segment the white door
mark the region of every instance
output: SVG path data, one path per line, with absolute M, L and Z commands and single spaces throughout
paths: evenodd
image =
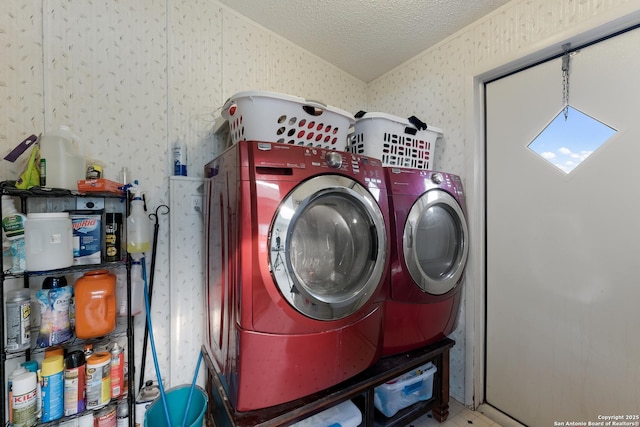
M 638 424 L 640 411 L 640 54 L 640 30 L 635 30 L 579 50 L 570 59 L 569 102 L 572 107 L 614 128 L 618 132 L 567 175 L 527 147 L 563 108 L 562 59 L 557 59 L 487 84 L 486 211 L 487 276 L 486 357 L 486 402 L 523 423 L 532 426 L 566 426 L 570 423 L 606 422 L 605 416 L 623 416 L 616 421 Z

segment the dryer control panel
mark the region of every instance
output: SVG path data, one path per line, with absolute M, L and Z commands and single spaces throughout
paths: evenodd
M 279 175 L 281 181 L 286 176 L 295 176 L 300 179 L 302 175 L 310 176 L 327 173 L 338 173 L 359 179 L 366 183 L 379 187 L 384 185 L 384 170 L 379 159 L 369 157 L 346 152 L 330 150 L 324 148 L 299 146 L 279 143 L 261 142 L 252 142 L 247 145 L 253 152 L 253 163 L 258 173 L 262 175 Z

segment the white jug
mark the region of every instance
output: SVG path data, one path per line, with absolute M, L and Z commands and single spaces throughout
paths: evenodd
M 86 178 L 86 169 L 85 160 L 79 150 L 80 139 L 73 134 L 68 126 L 60 126 L 58 130 L 43 134 L 40 140 L 41 175 L 47 176 L 44 182 L 44 186 L 52 188 L 60 188 L 72 190 L 77 190 L 77 181 Z

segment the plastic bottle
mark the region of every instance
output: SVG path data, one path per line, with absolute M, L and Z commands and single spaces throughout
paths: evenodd
M 64 388 L 63 372 L 64 368 L 64 360 L 62 355 L 56 355 L 44 359 L 42 363 L 41 373 L 42 381 L 42 422 L 49 422 L 62 417 L 64 413 L 64 400 L 63 396 Z
M 140 189 L 136 184 L 130 189 L 134 194 L 131 204 L 131 210 L 130 214 L 127 218 L 127 250 L 129 254 L 149 252 L 151 248 L 150 229 L 151 222 L 144 210 L 144 204 Z
M 10 246 L 9 250 L 12 257 L 12 261 L 11 272 L 20 272 L 25 270 L 26 264 L 24 226 L 26 219 L 25 215 L 17 211 L 13 200 L 10 196 L 2 195 L 2 222 L 3 238 L 10 242 Z
M 13 257 L 11 251 L 11 247 L 12 243 L 2 235 L 2 267 L 3 271 L 11 271 L 13 264 Z
M 24 237 L 24 222 L 26 219 L 25 215 L 17 211 L 14 201 L 9 195 L 2 195 L 2 210 L 3 216 L 2 221 L 2 225 L 5 236 L 8 240 L 13 240 Z
M 115 272 L 116 278 L 116 294 L 117 312 L 117 316 L 123 316 L 123 317 L 128 315 L 127 296 L 127 272 L 124 270 L 119 270 Z
M 173 149 L 173 154 L 174 176 L 187 176 L 187 147 L 183 139 L 178 138 L 174 144 Z
M 73 190 L 77 190 L 77 181 L 85 179 L 86 174 L 85 159 L 81 154 L 79 148 L 80 139 L 72 132 L 68 126 L 60 126 L 58 130 L 44 133 L 39 141 L 41 162 L 40 167 L 45 167 L 44 174 L 46 178 L 45 186 L 52 188 L 60 188 Z
M 60 344 L 68 340 L 72 337 L 71 327 L 69 317 L 69 308 L 73 292 L 72 286 L 67 286 L 67 281 L 65 276 L 58 277 L 46 277 L 43 282 L 43 288 L 36 293 L 36 297 L 40 310 L 41 320 L 39 334 L 37 340 L 36 345 L 40 347 L 48 347 Z
M 141 315 L 144 311 L 144 282 L 143 278 L 141 260 L 133 260 L 131 266 L 131 316 Z

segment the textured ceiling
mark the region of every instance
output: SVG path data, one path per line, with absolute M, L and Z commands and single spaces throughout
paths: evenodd
M 506 3 L 511 0 L 281 0 L 218 0 L 223 4 L 329 62 L 365 82 L 371 81 Z

